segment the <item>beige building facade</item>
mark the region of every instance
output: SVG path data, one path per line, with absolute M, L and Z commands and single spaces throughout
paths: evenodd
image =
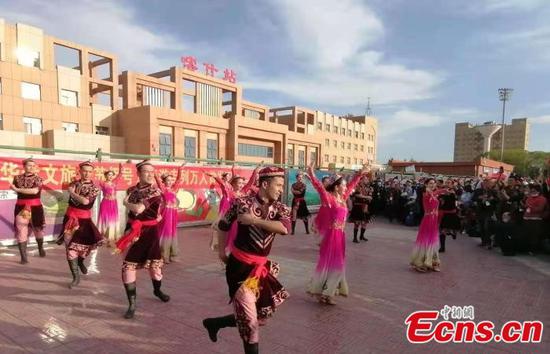
M 272 108 L 243 99 L 243 89 L 240 85 L 196 71 L 175 66 L 153 74 L 124 71 L 119 75 L 116 56 L 105 52 L 45 35 L 41 29 L 22 24 L 9 24 L 0 19 L 0 137 L 5 145 L 37 147 L 86 151 L 101 150 L 106 153 L 122 153 L 183 158 L 191 160 L 224 160 L 255 163 L 260 162 L 304 166 L 314 160 L 320 167 L 337 167 L 354 168 L 366 162 L 376 163 L 378 131 L 377 118 L 362 116 L 341 117 L 301 107 Z
M 454 162 L 469 161 L 473 161 L 486 152 L 495 150 L 500 151 L 502 139 L 502 134 L 501 125 L 494 122 L 487 122 L 480 125 L 473 125 L 469 123 L 455 123 Z M 511 125 L 506 123 L 504 133 L 504 150 L 515 149 L 527 150 L 529 144 L 530 126 L 527 118 L 512 119 Z

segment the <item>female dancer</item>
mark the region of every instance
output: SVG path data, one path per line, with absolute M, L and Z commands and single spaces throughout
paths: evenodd
M 438 211 L 439 203 L 438 196 L 446 192 L 443 190 L 436 190 L 436 182 L 434 178 L 428 178 L 425 182 L 425 186 L 426 190 L 423 196 L 424 216 L 420 224 L 410 264 L 416 270 L 420 272 L 426 272 L 427 270 L 440 271 L 439 244 L 439 226 Z
M 335 305 L 334 295 L 348 296 L 348 288 L 345 276 L 345 235 L 344 231 L 348 209 L 345 202 L 359 181 L 369 170 L 368 165 L 364 165 L 363 169 L 356 173 L 348 185 L 343 177 L 336 175 L 331 183 L 326 190 L 314 175 L 312 166 L 310 164 L 307 171 L 313 185 L 320 195 L 322 205 L 329 209 L 325 214 L 329 220 L 326 228 L 322 227 L 324 234 L 320 249 L 320 256 L 309 287 L 308 293 L 318 298 L 320 303 Z
M 177 262 L 178 245 L 177 240 L 178 206 L 177 193 L 181 186 L 181 172 L 183 167 L 186 163 L 184 162 L 178 169 L 177 178 L 169 174 L 165 174 L 159 178 L 157 174 L 155 174 L 155 179 L 158 186 L 162 193 L 164 205 L 161 214 L 162 218 L 159 225 L 160 245 L 164 263 Z
M 263 166 L 263 160 L 254 170 L 246 185 L 243 177 L 235 174 L 232 168 L 232 177 L 229 183 L 230 188 L 226 188 L 225 192 L 228 197 L 229 206 L 231 205 L 235 198 L 240 198 L 249 195 L 255 188 L 259 169 Z M 228 233 L 226 239 L 226 251 L 230 253 L 237 231 L 237 223 L 234 223 Z M 223 190 L 222 184 L 223 180 L 209 173 L 206 173 L 207 176 L 214 178 Z M 217 246 L 215 241 L 218 237 L 214 237 L 213 242 L 210 244 Z M 220 217 L 224 216 L 220 213 Z
M 116 197 L 117 187 L 121 177 L 122 167 L 122 162 L 119 165 L 119 173 L 115 176 L 114 170 L 109 170 L 104 173 L 105 178 L 105 182 L 100 182 L 100 186 L 102 193 L 102 198 L 99 209 L 98 228 L 101 233 L 107 241 L 107 246 L 109 247 L 113 246 L 120 237 L 119 228 L 119 220 L 118 207 Z

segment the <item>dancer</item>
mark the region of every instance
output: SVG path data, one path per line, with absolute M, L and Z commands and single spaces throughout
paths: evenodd
M 320 303 L 324 303 L 332 305 L 336 304 L 334 297 L 336 295 L 347 296 L 349 291 L 345 276 L 345 235 L 344 231 L 348 212 L 346 201 L 349 196 L 357 184 L 365 174 L 369 172 L 369 165 L 364 165 L 362 170 L 356 172 L 348 186 L 346 180 L 341 176 L 335 175 L 329 186 L 325 189 L 317 179 L 313 172 L 313 167 L 311 164 L 308 168 L 308 175 L 314 187 L 320 195 L 322 205 L 329 210 L 325 213 L 329 219 L 327 222 L 328 227 L 323 229 L 325 233 L 321 245 L 319 259 L 307 292 L 311 295 L 317 297 Z
M 361 228 L 360 237 L 360 241 L 369 241 L 364 235 L 368 224 L 370 220 L 369 205 L 372 200 L 372 194 L 367 175 L 363 177 L 355 189 L 351 197 L 353 206 L 350 213 L 349 221 L 354 224 L 354 234 L 353 243 L 359 243 L 357 236 L 360 227 Z
M 306 234 L 309 234 L 309 228 L 308 219 L 310 214 L 305 199 L 306 191 L 307 187 L 303 180 L 303 176 L 300 171 L 296 176 L 296 181 L 291 187 L 291 191 L 293 195 L 292 206 L 292 236 L 295 232 L 296 223 L 297 219 L 301 219 L 305 225 Z
M 325 213 L 330 212 L 330 208 L 327 207 L 321 204 L 318 211 L 316 216 L 314 218 L 312 226 L 313 232 L 317 234 L 321 237 L 324 233 L 324 229 L 328 226 L 327 221 L 330 217 Z M 322 186 L 326 189 L 331 183 L 331 176 L 326 175 L 322 177 L 321 182 Z M 321 238 L 319 244 L 319 246 L 321 242 Z
M 229 289 L 229 295 L 234 308 L 234 313 L 221 317 L 204 319 L 203 323 L 212 341 L 216 343 L 218 330 L 225 327 L 237 327 L 243 342 L 245 354 L 259 353 L 259 327 L 289 295 L 282 285 L 276 279 L 279 272 L 279 265 L 267 259 L 274 239 L 277 234 L 288 235 L 291 226 L 290 209 L 278 200 L 283 192 L 285 171 L 281 168 L 275 167 L 265 167 L 259 173 L 260 188 L 257 195 L 236 199 L 229 210 L 219 224 L 219 244 L 225 244 L 226 233 L 230 228 L 232 223 L 238 223 L 238 231 L 233 250 L 228 258 L 223 247 L 218 249 L 220 259 L 226 264 L 226 278 Z
M 99 209 L 98 228 L 101 233 L 107 241 L 107 246 L 109 247 L 113 246 L 120 236 L 119 231 L 119 219 L 118 206 L 116 198 L 117 187 L 121 177 L 122 169 L 122 162 L 119 165 L 119 172 L 115 175 L 114 170 L 109 170 L 104 173 L 105 178 L 105 182 L 100 182 L 100 186 L 102 193 L 102 198 Z
M 438 211 L 439 203 L 438 196 L 445 192 L 442 190 L 436 190 L 436 182 L 434 178 L 428 178 L 425 182 L 425 191 L 422 197 L 423 199 L 424 215 L 420 224 L 410 264 L 416 270 L 420 272 L 425 272 L 431 270 L 438 272 L 440 271 L 439 244 L 439 226 Z
M 138 184 L 128 189 L 124 204 L 128 210 L 128 222 L 125 235 L 116 243 L 116 253 L 121 253 L 128 249 L 122 267 L 122 279 L 129 303 L 127 311 L 124 316 L 127 320 L 133 318 L 136 310 L 136 270 L 143 268 L 148 269 L 153 283 L 154 295 L 164 302 L 168 302 L 171 298 L 161 291 L 162 269 L 163 262 L 161 254 L 159 239 L 159 213 L 162 202 L 162 191 L 154 185 L 154 166 L 147 160 L 136 164 L 139 180 Z
M 27 254 L 27 248 L 28 238 L 31 232 L 34 234 L 38 247 L 40 257 L 45 257 L 46 253 L 43 247 L 43 242 L 45 221 L 44 210 L 40 199 L 42 187 L 42 180 L 36 173 L 37 166 L 35 161 L 31 157 L 22 161 L 24 173 L 14 177 L 13 181 L 10 185 L 10 188 L 17 193 L 17 199 L 14 211 L 14 219 L 15 237 L 17 241 L 20 254 L 20 263 L 24 264 L 28 263 Z
M 454 239 L 456 239 L 456 233 L 461 230 L 461 221 L 457 212 L 457 198 L 454 183 L 450 178 L 446 182 L 446 189 L 440 192 L 445 194 L 442 194 L 439 199 L 440 204 L 439 208 L 440 228 L 439 239 L 440 237 L 440 244 L 439 253 L 445 253 L 446 238 L 449 234 Z
M 234 168 L 232 168 L 231 178 L 229 181 L 229 186 L 224 186 L 225 180 L 207 172 L 206 175 L 214 179 L 222 189 L 223 193 L 227 196 L 227 201 L 230 205 L 237 198 L 241 198 L 250 195 L 255 195 L 258 190 L 256 186 L 258 173 L 259 169 L 263 166 L 264 162 L 263 160 L 253 171 L 251 176 L 246 184 L 245 183 L 244 177 L 235 174 Z M 219 214 L 219 218 L 213 225 L 214 230 L 216 230 L 212 237 L 211 244 L 211 249 L 217 249 L 218 243 L 217 230 L 219 221 L 224 215 L 227 210 L 227 208 L 223 214 Z M 230 251 L 231 246 L 236 236 L 236 226 L 233 226 L 231 230 L 228 233 L 228 237 L 226 237 L 226 250 Z M 226 173 L 222 174 L 222 178 Z
M 181 172 L 186 163 L 185 161 L 178 169 L 177 176 L 175 179 L 172 175 L 166 174 L 159 178 L 157 174 L 155 174 L 155 178 L 157 185 L 162 192 L 163 200 L 164 204 L 161 212 L 162 218 L 159 228 L 160 236 L 160 243 L 161 251 L 164 263 L 177 262 L 178 246 L 177 232 L 178 214 L 178 205 L 177 194 L 181 186 Z
M 99 187 L 92 181 L 92 174 L 94 170 L 94 165 L 89 161 L 79 164 L 79 171 L 80 179 L 72 181 L 68 187 L 69 195 L 69 204 L 63 222 L 63 228 L 57 243 L 60 244 L 65 243 L 66 247 L 66 253 L 69 266 L 73 279 L 68 288 L 72 288 L 78 285 L 80 281 L 80 272 L 86 275 L 88 271 L 84 263 L 85 258 L 95 249 L 103 243 L 103 237 L 92 220 L 92 214 L 91 210 L 100 191 Z

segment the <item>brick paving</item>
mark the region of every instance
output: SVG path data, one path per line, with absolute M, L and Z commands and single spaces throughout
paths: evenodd
M 281 263 L 281 282 L 290 290 L 291 296 L 261 331 L 260 352 L 267 353 L 489 353 L 550 352 L 550 336 L 546 330 L 541 344 L 437 344 L 412 345 L 406 341 L 404 319 L 412 312 L 418 310 L 439 310 L 445 305 L 474 305 L 476 321 L 492 320 L 498 327 L 508 320 L 540 320 L 547 326 L 550 322 L 550 259 L 543 257 L 503 257 L 496 251 L 488 251 L 476 247 L 479 241 L 462 235 L 456 240 L 448 240 L 441 273 L 419 274 L 408 269 L 408 261 L 415 235 L 415 229 L 390 224 L 378 219 L 367 231 L 369 242 L 355 245 L 348 236 L 347 253 L 347 275 L 351 293 L 348 298 L 338 298 L 338 306 L 319 305 L 305 294 L 304 289 L 316 261 L 317 251 L 314 237 L 301 234 L 279 238 L 274 244 L 272 258 Z M 224 275 L 216 256 L 207 249 L 211 231 L 208 227 L 180 229 L 181 263 L 166 265 L 163 288 L 172 298 L 166 305 L 153 297 L 151 283 L 145 270 L 138 274 L 138 308 L 135 319 L 129 321 L 121 318 L 128 304 L 120 280 L 120 257 L 111 255 L 109 249 L 100 249 L 79 288 L 71 290 L 67 288 L 70 275 L 62 248 L 52 244 L 48 245 L 48 258 L 40 258 L 31 247 L 30 265 L 18 265 L 17 249 L 13 248 L 0 249 L 0 353 L 242 353 L 241 344 L 236 328 L 221 329 L 219 342 L 211 343 L 201 325 L 203 317 L 221 315 L 231 312 Z

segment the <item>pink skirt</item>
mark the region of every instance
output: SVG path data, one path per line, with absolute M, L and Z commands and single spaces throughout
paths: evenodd
M 325 228 L 325 233 L 321 243 L 319 259 L 309 286 L 308 293 L 317 295 L 332 296 L 338 295 L 347 296 L 349 291 L 345 275 L 345 234 L 342 229 Z
M 106 228 L 111 227 L 116 227 L 119 221 L 118 208 L 117 201 L 113 199 L 108 199 L 104 198 L 100 204 L 98 222 L 98 226 L 101 232 L 104 232 Z
M 160 238 L 172 238 L 176 237 L 177 233 L 177 226 L 178 220 L 177 208 L 165 208 L 162 214 L 162 218 L 159 229 L 160 231 Z

